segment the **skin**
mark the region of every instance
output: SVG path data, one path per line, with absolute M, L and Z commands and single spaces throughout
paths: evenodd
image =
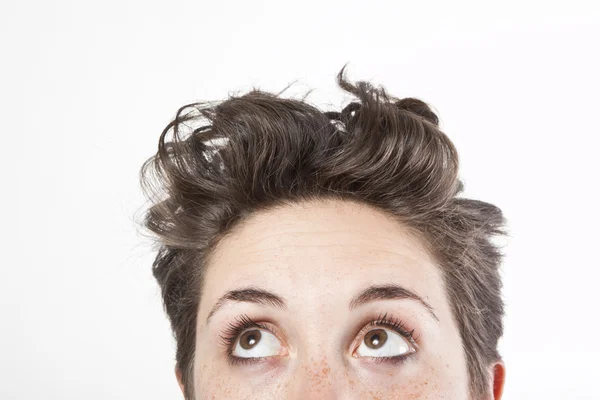
M 194 387 L 198 399 L 468 399 L 468 375 L 459 332 L 453 320 L 440 272 L 419 241 L 406 229 L 386 215 L 370 207 L 349 202 L 324 200 L 284 207 L 253 215 L 218 245 L 216 255 L 207 269 L 197 322 Z M 229 365 L 228 350 L 219 337 L 242 314 L 271 328 L 280 346 L 278 354 L 254 363 Z M 416 337 L 415 353 L 402 363 L 374 363 L 372 358 L 357 356 L 357 350 L 368 332 L 383 328 L 389 337 L 396 337 L 394 328 L 366 325 L 385 313 L 402 322 Z M 417 294 L 431 307 L 431 311 L 419 301 L 410 298 L 375 300 L 350 310 L 349 304 L 355 296 L 370 285 L 391 284 L 397 284 Z M 287 309 L 246 301 L 227 301 L 207 320 L 208 315 L 221 297 L 228 291 L 247 287 L 260 288 L 276 294 L 286 301 Z M 490 399 L 501 399 L 505 366 L 500 362 L 490 366 Z M 271 333 L 261 330 L 261 340 Z M 181 374 L 176 372 L 181 387 Z

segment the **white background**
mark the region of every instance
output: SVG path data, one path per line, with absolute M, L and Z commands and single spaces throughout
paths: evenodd
M 496 204 L 504 210 L 511 229 L 503 271 L 507 306 L 506 331 L 500 348 L 507 364 L 506 399 L 599 399 L 599 273 L 598 161 L 600 94 L 600 13 L 593 2 L 522 2 L 326 1 L 312 2 L 258 1 L 92 1 L 4 1 L 0 7 L 0 106 L 2 197 L 2 257 L 0 261 L 0 399 L 180 399 L 173 372 L 174 346 L 150 269 L 153 256 L 148 240 L 138 235 L 136 223 L 145 204 L 138 183 L 138 167 L 155 152 L 159 135 L 180 105 L 197 100 L 219 100 L 254 87 L 277 92 L 295 80 L 287 96 L 301 95 L 314 88 L 308 100 L 325 108 L 340 108 L 347 99 L 335 85 L 334 76 L 347 61 L 350 80 L 368 79 L 400 97 L 416 96 L 435 106 L 443 128 L 459 149 L 466 195 Z

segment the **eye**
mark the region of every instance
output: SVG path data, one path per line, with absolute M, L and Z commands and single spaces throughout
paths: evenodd
M 274 356 L 278 355 L 280 353 L 282 346 L 279 340 L 271 333 L 265 330 L 253 328 L 243 332 L 239 337 L 232 352 L 232 355 L 241 358 L 258 358 Z
M 356 351 L 356 357 L 397 357 L 406 355 L 414 352 L 415 350 L 407 339 L 393 330 L 381 328 L 377 328 L 367 332 Z

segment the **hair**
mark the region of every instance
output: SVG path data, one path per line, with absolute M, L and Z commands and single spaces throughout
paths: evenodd
M 194 397 L 193 378 L 197 316 L 203 285 L 203 277 L 218 242 L 246 218 L 257 212 L 283 205 L 322 199 L 345 200 L 369 205 L 384 212 L 416 233 L 441 271 L 447 298 L 461 337 L 468 370 L 471 397 L 480 398 L 489 391 L 490 365 L 500 360 L 497 345 L 503 331 L 504 304 L 501 295 L 500 265 L 504 256 L 492 241 L 494 235 L 508 235 L 502 211 L 496 206 L 482 201 L 458 197 L 463 190 L 463 182 L 458 178 L 459 160 L 457 150 L 449 138 L 440 130 L 438 117 L 427 103 L 415 98 L 397 98 L 365 81 L 350 82 L 344 77 L 345 64 L 337 75 L 337 84 L 354 99 L 340 111 L 323 111 L 303 100 L 287 98 L 255 88 L 240 96 L 231 96 L 220 102 L 197 102 L 182 106 L 160 136 L 157 153 L 143 164 L 140 173 L 142 188 L 152 202 L 144 214 L 144 225 L 157 240 L 157 254 L 151 269 L 161 289 L 164 308 L 169 318 L 176 343 L 176 366 L 180 372 L 186 400 Z

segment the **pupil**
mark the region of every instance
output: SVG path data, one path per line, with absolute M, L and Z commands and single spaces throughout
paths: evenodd
M 382 329 L 378 329 L 370 332 L 365 338 L 365 343 L 368 347 L 373 349 L 377 349 L 381 347 L 386 343 L 387 339 L 387 333 Z
M 260 340 L 261 338 L 261 334 L 259 330 L 250 330 L 252 331 L 248 331 L 242 335 L 240 343 L 241 347 L 245 349 L 250 349 L 256 345 Z

